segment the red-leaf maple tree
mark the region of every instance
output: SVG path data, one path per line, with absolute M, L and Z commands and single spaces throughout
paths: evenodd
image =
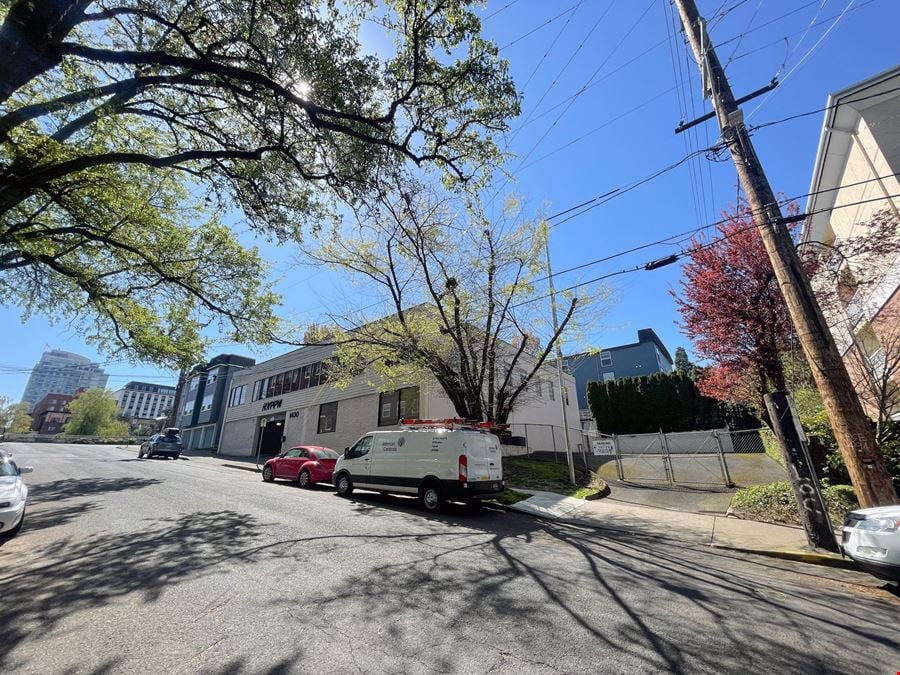
M 785 377 L 780 355 L 786 345 L 792 330 L 787 310 L 758 230 L 754 225 L 748 205 L 741 203 L 718 224 L 714 233 L 696 237 L 688 250 L 689 261 L 682 267 L 681 291 L 671 290 L 682 318 L 681 329 L 691 341 L 697 355 L 711 364 L 703 373 L 698 383 L 701 393 L 718 399 L 749 404 L 764 413 L 763 394 L 785 388 Z

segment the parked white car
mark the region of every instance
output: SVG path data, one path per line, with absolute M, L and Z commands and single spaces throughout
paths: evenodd
M 380 492 L 418 495 L 427 510 L 432 511 L 439 509 L 444 501 L 461 501 L 478 505 L 482 499 L 500 496 L 504 490 L 500 444 L 496 436 L 485 431 L 466 429 L 427 428 L 372 432 L 362 437 L 339 458 L 333 471 L 333 483 L 339 495 L 348 497 L 356 487 Z
M 33 472 L 32 467 L 24 466 L 19 468 L 12 459 L 7 458 L 0 462 L 0 536 L 14 536 L 21 528 L 24 520 L 28 489 L 21 477 L 21 474 Z
M 849 513 L 842 529 L 842 548 L 845 554 L 851 558 L 865 570 L 874 576 L 886 580 L 900 582 L 900 504 L 890 506 L 859 509 Z

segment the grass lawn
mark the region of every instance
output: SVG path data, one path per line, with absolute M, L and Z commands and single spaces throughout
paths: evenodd
M 525 489 L 532 489 L 552 492 L 583 499 L 602 488 L 604 483 L 592 473 L 576 468 L 576 487 L 569 482 L 568 469 L 565 465 L 547 461 L 535 460 L 522 457 L 503 457 L 503 477 L 506 484 Z M 529 496 L 508 488 L 500 502 L 507 504 L 514 503 Z

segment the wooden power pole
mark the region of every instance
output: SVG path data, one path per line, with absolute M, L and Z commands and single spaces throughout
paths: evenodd
M 855 392 L 845 366 L 805 273 L 776 199 L 756 154 L 723 68 L 706 34 L 705 21 L 700 17 L 694 0 L 672 0 L 679 12 L 683 28 L 701 70 L 705 95 L 709 94 L 718 119 L 723 140 L 729 148 L 744 192 L 768 254 L 798 337 L 825 405 L 839 447 L 860 503 L 864 507 L 896 503 L 897 499 L 884 459 L 875 442 L 874 432 Z

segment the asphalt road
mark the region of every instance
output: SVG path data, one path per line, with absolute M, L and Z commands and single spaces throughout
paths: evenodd
M 678 538 L 554 524 L 492 509 L 473 515 L 461 507 L 436 517 L 423 514 L 412 500 L 357 493 L 351 501 L 339 498 L 327 489 L 302 490 L 290 484 L 263 484 L 256 474 L 203 458 L 137 460 L 135 448 L 9 444 L 20 464 L 31 464 L 32 503 L 21 535 L 0 546 L 0 673 L 61 673 L 478 672 L 806 672 L 893 673 L 900 670 L 900 603 L 894 594 L 864 586 L 863 575 L 722 552 L 684 544 Z

